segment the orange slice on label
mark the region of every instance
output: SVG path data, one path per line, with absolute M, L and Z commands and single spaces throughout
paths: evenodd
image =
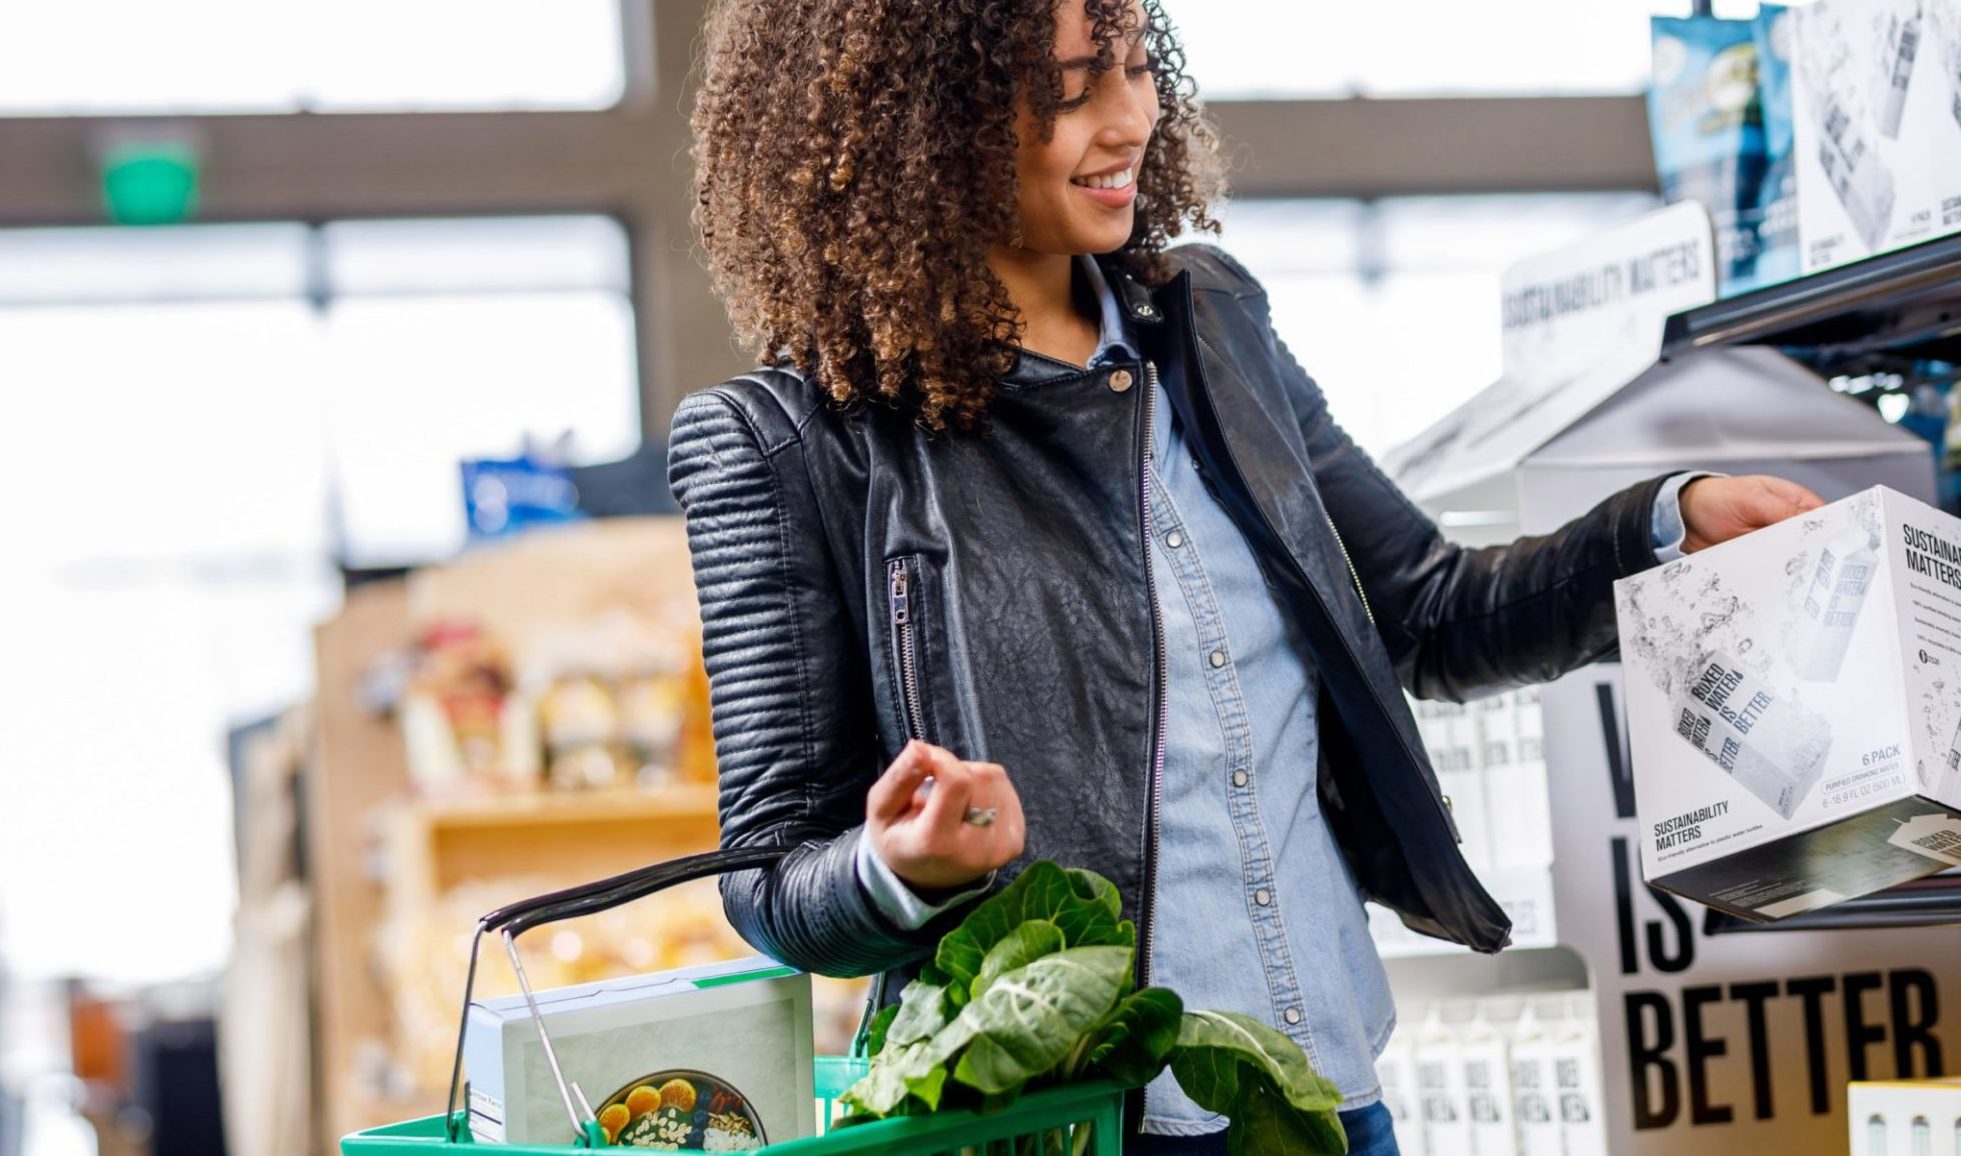
M 632 1116 L 627 1106 L 622 1104 L 614 1104 L 602 1109 L 597 1118 L 609 1143 L 614 1142 L 621 1130 L 631 1122 Z
M 626 1096 L 623 1106 L 633 1120 L 661 1107 L 662 1102 L 661 1094 L 651 1086 L 644 1085 L 635 1088 Z
M 663 1107 L 673 1107 L 684 1113 L 691 1113 L 695 1110 L 697 1098 L 696 1090 L 689 1081 L 676 1077 L 662 1084 L 659 1092 L 660 1102 Z

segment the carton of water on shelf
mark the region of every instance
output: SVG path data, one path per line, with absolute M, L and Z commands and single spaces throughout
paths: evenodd
M 1567 1156 L 1560 1113 L 1559 1096 L 1553 1062 L 1555 1037 L 1560 1033 L 1566 1012 L 1565 994 L 1543 994 L 1528 998 L 1514 1027 L 1510 1054 L 1513 1101 L 1520 1156 Z

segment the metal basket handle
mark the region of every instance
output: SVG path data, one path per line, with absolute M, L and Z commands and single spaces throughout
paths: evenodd
M 456 1116 L 464 1046 L 481 941 L 486 933 L 499 931 L 575 1133 L 590 1145 L 598 1123 L 582 1092 L 575 1106 L 574 1087 L 567 1084 L 515 945 L 516 936 L 536 927 L 576 917 L 599 913 L 679 884 L 726 873 L 772 866 L 792 848 L 773 845 L 717 850 L 655 864 L 596 881 L 513 902 L 480 918 L 473 936 L 445 1119 L 446 1136 L 452 1144 L 458 1140 Z

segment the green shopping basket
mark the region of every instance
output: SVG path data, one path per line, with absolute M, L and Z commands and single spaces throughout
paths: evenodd
M 561 1156 L 586 1149 L 608 1147 L 598 1121 L 565 1081 L 516 949 L 516 936 L 536 926 L 603 911 L 687 881 L 775 864 L 789 848 L 763 847 L 715 851 L 677 859 L 591 883 L 512 903 L 480 919 L 473 939 L 446 1113 L 353 1133 L 341 1139 L 341 1156 L 443 1156 L 447 1146 L 483 1147 L 487 1156 Z M 752 1150 L 765 1156 L 997 1156 L 1121 1156 L 1124 1088 L 1113 1081 L 1100 1080 L 1030 1093 L 1000 1111 L 947 1110 L 924 1116 L 900 1117 L 829 1129 L 834 1099 L 865 1073 L 869 1062 L 861 1057 L 819 1056 L 814 1063 L 819 1136 L 780 1142 Z M 506 1145 L 478 1142 L 469 1131 L 467 1113 L 458 1109 L 463 1043 L 483 935 L 500 933 L 579 1143 L 563 1145 Z M 853 1050 L 862 1049 L 862 1028 Z

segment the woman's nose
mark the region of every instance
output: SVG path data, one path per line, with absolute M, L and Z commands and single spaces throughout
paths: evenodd
M 1112 77 L 1122 82 L 1117 85 L 1119 93 L 1110 104 L 1111 113 L 1101 131 L 1107 143 L 1118 146 L 1140 147 L 1147 142 L 1157 122 L 1159 108 L 1155 88 L 1131 81 L 1120 69 Z

